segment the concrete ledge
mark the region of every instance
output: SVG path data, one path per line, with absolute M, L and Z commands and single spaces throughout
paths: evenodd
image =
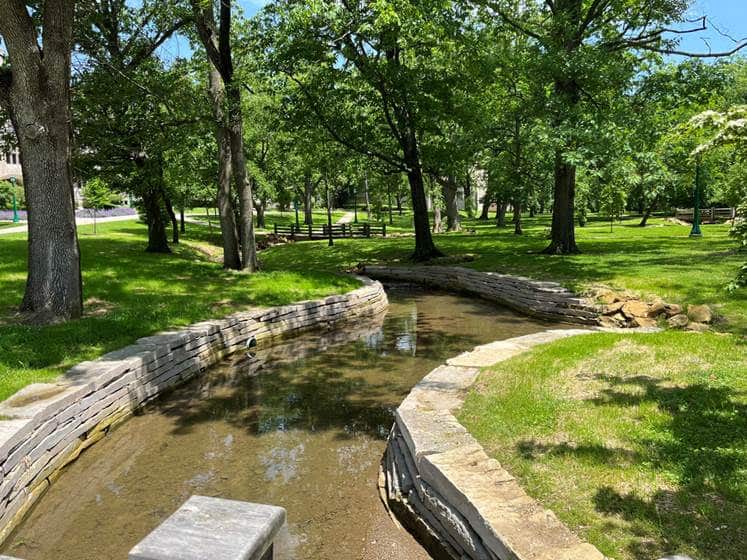
M 222 319 L 201 322 L 181 329 L 143 338 L 135 344 L 107 354 L 96 360 L 81 363 L 72 367 L 58 383 L 31 385 L 0 404 L 0 476 L 0 543 L 5 540 L 47 488 L 59 477 L 64 467 L 73 461 L 86 449 L 104 437 L 113 427 L 127 419 L 133 412 L 163 392 L 195 376 L 230 354 L 247 347 L 253 340 L 261 343 L 273 337 L 293 335 L 309 329 L 330 328 L 339 322 L 365 316 L 377 316 L 389 305 L 381 283 L 360 277 L 363 286 L 346 294 L 279 307 L 256 309 L 239 312 Z
M 431 266 L 403 267 L 365 266 L 365 274 L 376 279 L 412 282 L 442 289 L 469 293 L 511 308 L 527 315 L 545 320 L 590 325 L 600 325 L 601 309 L 591 301 L 580 297 L 557 283 L 537 281 L 522 277 L 480 271 L 459 267 Z
M 482 447 L 455 418 L 454 412 L 460 408 L 467 390 L 475 381 L 481 368 L 506 360 L 535 346 L 567 337 L 587 334 L 609 329 L 573 329 L 569 330 L 552 330 L 488 344 L 456 357 L 429 373 L 410 393 L 397 410 L 382 465 L 380 490 L 389 506 L 402 523 L 417 535 L 435 558 L 454 560 L 604 560 L 604 556 L 593 546 L 582 541 L 541 504 L 527 495 L 515 479 L 496 461 L 487 455 Z
M 129 560 L 271 560 L 274 538 L 285 523 L 286 511 L 279 507 L 201 496 L 192 496 L 185 504 L 129 552 Z

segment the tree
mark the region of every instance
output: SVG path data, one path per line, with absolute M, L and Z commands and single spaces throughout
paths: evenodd
M 413 260 L 425 260 L 441 255 L 431 236 L 426 198 L 425 174 L 429 172 L 439 176 L 443 173 L 428 155 L 428 136 L 436 133 L 441 117 L 454 107 L 452 93 L 460 84 L 459 65 L 450 63 L 458 58 L 456 37 L 462 28 L 463 16 L 457 5 L 446 6 L 437 2 L 418 3 L 402 0 L 355 4 L 326 1 L 311 4 L 286 0 L 269 6 L 263 17 L 263 27 L 266 38 L 264 49 L 270 67 L 288 76 L 298 89 L 297 102 L 316 117 L 332 138 L 348 148 L 385 163 L 388 173 L 404 173 L 408 179 L 414 216 L 415 244 Z
M 712 131 L 712 135 L 693 152 L 696 157 L 704 153 L 722 146 L 729 145 L 735 146 L 743 159 L 747 152 L 747 105 L 738 105 L 725 112 L 707 111 L 693 118 L 691 124 L 695 127 Z M 745 189 L 741 203 L 738 210 L 738 217 L 734 222 L 731 233 L 738 241 L 741 251 L 747 249 L 747 189 Z M 730 288 L 747 287 L 747 262 L 741 268 Z
M 112 205 L 113 193 L 105 181 L 97 177 L 94 177 L 86 182 L 83 187 L 82 192 L 84 200 L 84 206 L 93 210 L 93 233 L 97 234 L 96 214 L 96 210 Z
M 594 135 L 588 132 L 604 122 L 604 98 L 620 94 L 638 70 L 641 59 L 630 55 L 632 51 L 661 53 L 692 54 L 676 50 L 677 41 L 668 37 L 703 31 L 706 27 L 706 17 L 687 28 L 674 27 L 685 20 L 688 0 L 663 0 L 659 2 L 631 2 L 627 0 L 546 0 L 542 2 L 501 2 L 486 0 L 485 5 L 506 24 L 532 41 L 543 64 L 544 74 L 553 90 L 548 104 L 557 142 L 554 159 L 554 199 L 551 241 L 545 253 L 577 253 L 574 225 L 574 211 L 577 167 L 584 156 L 578 151 L 592 142 Z M 723 56 L 744 47 L 746 43 L 742 43 L 729 53 L 709 53 L 703 56 Z
M 224 266 L 232 268 L 240 267 L 252 273 L 258 269 L 254 229 L 254 203 L 251 183 L 248 176 L 244 147 L 241 90 L 242 84 L 235 74 L 232 46 L 232 0 L 220 0 L 217 21 L 212 0 L 191 0 L 196 28 L 207 56 L 210 67 L 209 78 L 220 163 L 218 200 L 224 243 Z M 234 226 L 230 217 L 232 210 L 228 194 L 232 173 L 239 201 L 239 216 L 238 233 L 241 251 L 241 263 L 235 263 L 234 246 Z
M 28 274 L 21 311 L 32 314 L 34 322 L 45 323 L 63 321 L 80 317 L 83 309 L 83 296 L 79 245 L 76 227 L 70 159 L 71 120 L 70 115 L 70 69 L 75 1 L 71 0 L 49 0 L 36 7 L 21 0 L 4 0 L 0 5 L 0 33 L 8 49 L 9 65 L 0 67 L 0 103 L 9 113 L 22 155 L 24 185 L 28 215 Z

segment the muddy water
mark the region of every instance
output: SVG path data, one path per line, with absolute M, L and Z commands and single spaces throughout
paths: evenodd
M 128 551 L 194 493 L 285 506 L 290 524 L 280 539 L 278 557 L 283 560 L 428 559 L 416 542 L 389 519 L 377 495 L 378 466 L 396 407 L 415 383 L 443 360 L 478 344 L 537 331 L 546 326 L 482 301 L 438 293 L 393 288 L 389 293 L 391 306 L 385 318 L 363 325 L 347 325 L 332 332 L 316 333 L 231 358 L 144 410 L 86 453 L 64 473 L 6 545 L 4 552 L 28 560 L 79 560 L 126 559 Z

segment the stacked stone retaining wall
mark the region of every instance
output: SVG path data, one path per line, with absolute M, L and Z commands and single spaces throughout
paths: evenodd
M 195 376 L 228 355 L 248 346 L 253 339 L 260 343 L 272 337 L 289 335 L 313 328 L 324 328 L 349 319 L 374 316 L 384 311 L 389 303 L 381 283 L 362 278 L 363 287 L 345 294 L 291 305 L 240 312 L 219 320 L 204 321 L 185 328 L 140 339 L 136 344 L 107 354 L 96 360 L 80 363 L 67 372 L 59 383 L 28 386 L 0 405 L 0 542 L 4 541 L 36 501 L 60 475 L 64 467 L 74 460 L 86 449 L 104 437 L 110 429 L 159 394 Z
M 396 411 L 396 420 L 388 441 L 380 478 L 380 489 L 385 500 L 398 519 L 417 535 L 435 559 L 456 560 L 604 560 L 604 556 L 593 546 L 582 541 L 541 504 L 527 495 L 513 476 L 487 455 L 482 447 L 457 420 L 453 413 L 461 407 L 465 393 L 474 382 L 481 368 L 509 358 L 539 344 L 595 331 L 574 329 L 570 330 L 552 330 L 484 345 L 454 358 L 431 372 L 417 384 Z
M 530 316 L 546 320 L 591 325 L 598 325 L 600 321 L 600 309 L 587 299 L 579 297 L 559 284 L 553 282 L 537 281 L 526 278 L 489 272 L 485 272 L 459 267 L 433 266 L 401 267 L 377 266 L 365 266 L 365 274 L 374 279 L 412 282 L 442 289 L 469 293 L 506 306 Z

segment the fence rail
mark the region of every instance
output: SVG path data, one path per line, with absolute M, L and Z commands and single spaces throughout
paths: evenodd
M 704 208 L 700 210 L 701 214 L 701 221 L 704 222 L 715 223 L 719 221 L 727 221 L 735 218 L 736 214 L 736 210 L 733 208 Z M 694 218 L 694 209 L 690 208 L 684 209 L 680 208 L 676 208 L 675 213 L 675 218 L 685 221 L 692 222 Z
M 274 226 L 274 234 L 286 236 L 292 239 L 306 239 L 310 240 L 327 239 L 330 237 L 330 226 L 326 224 L 320 226 L 304 225 L 296 226 L 295 224 L 285 225 L 280 225 L 276 223 Z M 369 238 L 373 236 L 379 236 L 386 237 L 386 225 L 356 224 L 344 224 L 336 224 L 331 226 L 331 238 Z

